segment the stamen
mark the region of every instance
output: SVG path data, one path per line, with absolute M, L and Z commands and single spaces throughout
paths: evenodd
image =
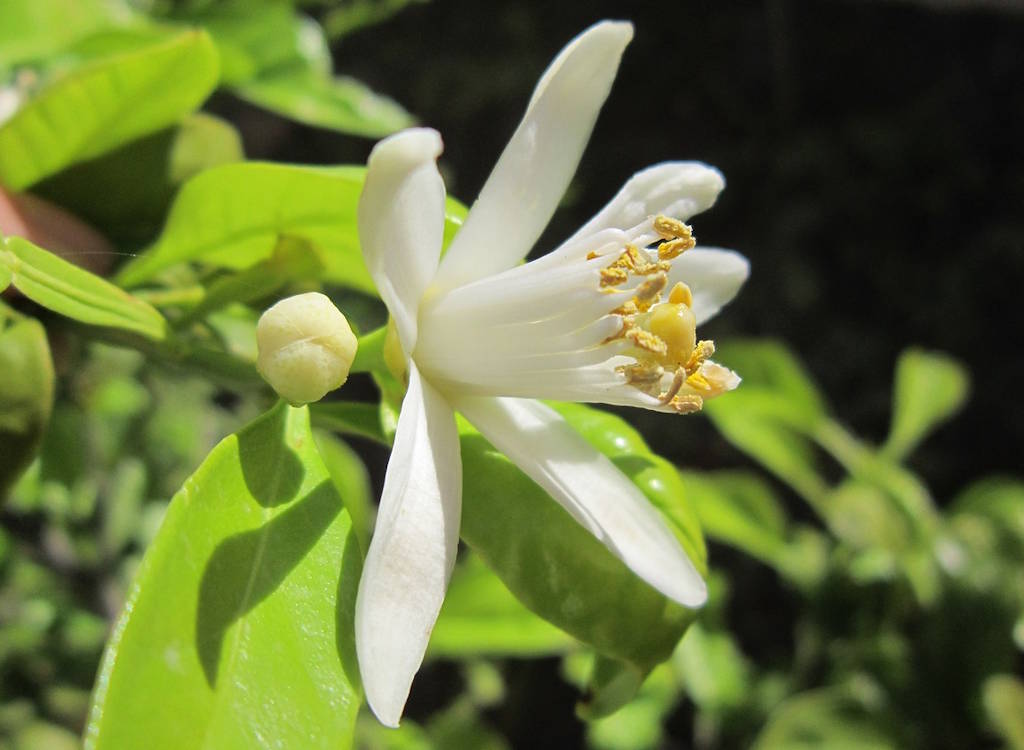
M 629 276 L 628 270 L 611 266 L 600 270 L 600 277 L 600 287 L 617 286 L 627 281 Z
M 693 239 L 692 229 L 685 223 L 676 219 L 662 215 L 657 215 L 653 221 L 653 228 L 660 236 L 667 240 L 676 239 Z
M 667 351 L 667 345 L 661 338 L 647 330 L 642 328 L 629 328 L 625 330 L 625 338 L 629 340 L 645 351 L 658 355 L 664 355 Z
M 682 394 L 672 399 L 669 404 L 677 413 L 684 414 L 689 414 L 698 412 L 702 409 L 704 400 L 701 396 L 693 394 Z

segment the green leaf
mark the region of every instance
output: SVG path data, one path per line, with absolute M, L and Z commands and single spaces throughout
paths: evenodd
M 350 77 L 325 77 L 303 69 L 295 69 L 264 75 L 235 87 L 234 93 L 244 99 L 300 122 L 345 133 L 371 137 L 381 137 L 412 125 L 414 120 L 401 106 L 391 99 L 376 93 L 364 84 Z
M 221 62 L 221 81 L 223 85 L 232 86 L 251 80 L 264 72 L 299 65 L 326 73 L 330 71 L 330 54 L 319 26 L 313 21 L 295 13 L 288 3 L 271 0 L 223 0 L 216 3 L 208 3 L 196 9 L 187 9 L 174 13 L 173 18 L 178 21 L 203 27 L 211 36 L 216 44 Z
M 771 400 L 762 400 L 757 403 L 758 410 L 767 416 L 809 433 L 826 416 L 827 410 L 822 396 L 802 365 L 782 343 L 769 340 L 728 340 L 716 353 L 716 359 L 738 372 L 744 380 L 736 394 L 756 394 L 771 395 Z M 714 400 L 714 404 L 734 399 L 731 393 L 728 398 Z
M 119 282 L 131 286 L 145 282 L 170 265 L 190 261 L 230 268 L 246 268 L 270 256 L 282 234 L 310 242 L 322 256 L 327 280 L 371 293 L 375 290 L 360 253 L 355 213 L 366 170 L 362 167 L 321 168 L 250 162 L 212 168 L 186 183 L 173 204 L 165 229 L 155 244 L 121 269 Z M 452 233 L 461 222 L 455 216 L 465 209 L 450 198 L 446 226 Z
M 770 565 L 775 565 L 787 544 L 787 521 L 785 512 L 771 488 L 759 477 L 749 472 L 727 472 L 703 473 L 682 471 L 682 478 L 692 505 L 697 509 L 701 524 L 707 536 L 715 540 L 736 547 Z
M 281 236 L 270 257 L 244 270 L 217 278 L 209 284 L 201 301 L 176 323 L 181 328 L 205 317 L 210 313 L 237 302 L 246 303 L 268 296 L 282 287 L 300 280 L 315 279 L 323 267 L 320 259 L 307 241 L 286 236 Z
M 410 4 L 426 2 L 426 0 L 353 0 L 330 10 L 326 15 L 323 22 L 325 31 L 330 38 L 335 39 L 352 33 L 361 29 L 382 23 Z
M 389 446 L 390 442 L 385 436 L 381 428 L 379 406 L 374 403 L 335 401 L 310 404 L 311 416 L 314 425 L 346 434 L 359 436 Z
M 576 645 L 574 640 L 565 633 L 527 610 L 508 590 L 498 577 L 474 555 L 470 555 L 456 567 L 438 619 L 430 638 L 428 654 L 436 657 L 461 658 L 480 655 L 496 656 L 538 656 L 562 653 Z
M 128 8 L 117 0 L 4 0 L 0 5 L 0 67 L 43 60 L 55 54 L 74 41 L 102 28 L 127 20 Z
M 0 477 L 0 502 L 30 462 L 38 449 L 50 417 L 54 394 L 54 371 L 45 330 L 39 322 L 31 319 L 22 319 L 5 328 L 0 328 L 0 401 Z
M 166 336 L 166 321 L 155 308 L 125 292 L 109 282 L 19 237 L 0 239 L 0 267 L 6 267 L 10 272 L 13 286 L 28 298 L 53 311 L 82 323 L 131 331 L 153 340 L 163 340 Z
M 798 750 L 802 748 L 841 748 L 845 750 L 895 750 L 899 745 L 860 702 L 847 695 L 845 690 L 834 688 L 802 693 L 788 699 L 774 710 L 769 721 L 753 745 L 754 750 Z
M 942 354 L 910 349 L 902 354 L 897 364 L 893 403 L 892 425 L 889 436 L 883 448 L 883 453 L 894 460 L 900 460 L 910 453 L 931 431 L 958 411 L 967 400 L 969 389 L 969 378 L 966 370 L 959 362 Z
M 182 183 L 204 169 L 222 164 L 241 161 L 244 157 L 240 136 L 231 124 L 212 116 L 200 113 L 186 116 L 179 125 L 133 141 L 97 158 L 79 163 L 33 186 L 33 193 L 56 203 L 95 227 L 117 244 L 135 246 L 149 241 L 159 232 L 175 194 Z
M 695 614 L 674 603 L 642 581 L 532 481 L 465 422 L 460 420 L 464 487 L 461 537 L 478 553 L 520 601 L 532 611 L 603 654 L 633 664 L 642 674 L 668 657 Z M 585 406 L 559 406 L 569 422 L 597 447 L 615 451 L 611 458 L 640 488 L 664 515 L 700 571 L 705 569 L 705 553 L 696 518 L 684 497 L 676 470 L 637 442 L 637 434 L 612 415 L 598 415 L 588 426 L 586 417 L 593 417 Z
M 0 127 L 0 183 L 15 190 L 21 190 L 75 163 L 98 156 L 136 138 L 165 128 L 199 106 L 216 85 L 218 74 L 216 51 L 208 36 L 200 31 L 186 31 L 135 50 L 97 60 L 79 67 L 49 84 Z
M 373 506 L 371 500 L 370 478 L 363 462 L 359 457 L 345 442 L 322 430 L 316 430 L 314 434 L 320 455 L 338 492 L 342 497 L 352 522 L 352 526 L 362 550 L 368 549 L 372 523 Z
M 993 675 L 986 680 L 983 687 L 983 704 L 990 721 L 1012 750 L 1024 750 L 1024 682 L 1011 675 Z
M 691 627 L 678 649 L 678 666 L 688 695 L 702 711 L 721 714 L 737 709 L 744 704 L 752 687 L 750 665 L 729 633 L 709 631 L 698 623 Z
M 361 556 L 343 502 L 317 452 L 306 410 L 280 405 L 216 447 L 172 501 L 161 530 L 143 560 L 125 610 L 112 635 L 99 676 L 85 742 L 87 748 L 248 748 L 255 747 L 350 748 L 360 694 L 353 639 L 353 609 Z

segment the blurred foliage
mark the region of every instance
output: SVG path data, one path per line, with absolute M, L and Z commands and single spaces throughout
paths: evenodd
M 364 174 L 360 167 L 313 167 L 247 162 L 235 123 L 196 110 L 215 89 L 304 124 L 346 134 L 380 136 L 413 122 L 404 109 L 351 78 L 336 75 L 328 44 L 390 18 L 410 0 L 151 0 L 8 0 L 0 4 L 0 195 L 31 191 L 89 221 L 131 259 L 109 279 L 71 265 L 76 253 L 16 236 L 0 241 L 0 354 L 0 750 L 77 748 L 110 626 L 127 599 L 141 605 L 115 638 L 105 675 L 147 688 L 151 722 L 122 721 L 131 744 L 148 744 L 153 726 L 181 725 L 183 711 L 162 713 L 164 693 L 142 660 L 115 662 L 118 649 L 147 653 L 191 631 L 202 564 L 222 553 L 259 581 L 297 572 L 329 592 L 310 605 L 299 585 L 254 590 L 268 608 L 231 600 L 258 638 L 232 677 L 269 695 L 294 676 L 259 659 L 277 646 L 292 665 L 310 657 L 318 640 L 276 638 L 300 614 L 335 627 L 336 580 L 343 537 L 365 547 L 373 522 L 362 459 L 336 433 L 386 445 L 393 430 L 394 385 L 378 372 L 384 404 L 332 400 L 309 409 L 315 432 L 282 407 L 257 421 L 272 400 L 253 370 L 256 312 L 282 293 L 324 286 L 361 330 L 384 322 L 356 244 L 354 206 Z M 340 725 L 324 741 L 382 750 L 515 747 L 533 727 L 524 691 L 578 704 L 575 742 L 600 750 L 671 747 L 1024 748 L 1024 481 L 1007 475 L 976 479 L 949 496 L 933 497 L 914 452 L 967 402 L 970 378 L 957 358 L 910 348 L 896 361 L 889 433 L 877 446 L 852 433 L 791 350 L 777 341 L 725 339 L 719 359 L 744 375 L 742 388 L 706 409 L 716 430 L 751 461 L 742 469 L 677 471 L 619 417 L 580 406 L 557 405 L 577 430 L 632 476 L 699 562 L 707 558 L 701 528 L 711 543 L 710 602 L 696 620 L 644 587 L 471 429 L 463 435 L 468 486 L 500 484 L 497 505 L 467 504 L 466 542 L 427 655 L 431 662 L 400 731 L 385 730 L 364 712 L 352 726 L 359 686 L 334 663 L 313 665 L 320 677 L 344 688 L 345 710 L 331 713 L 307 694 L 297 710 L 333 715 Z M 302 482 L 331 482 L 319 519 L 333 530 L 310 558 L 284 506 L 273 511 L 273 556 L 253 561 L 244 542 L 260 497 L 239 476 L 238 442 L 259 433 L 262 456 L 287 463 L 288 440 L 267 424 L 288 421 L 304 447 Z M 425 85 L 411 98 L 493 119 L 492 101 L 513 88 L 514 70 L 485 51 L 482 65 L 438 63 L 439 74 L 467 77 Z M 809 206 L 795 205 L 769 243 L 819 244 Z M 870 121 L 847 125 L 858 158 L 880 160 L 901 145 L 884 141 Z M 806 178 L 820 142 L 812 138 L 810 152 L 783 151 L 775 167 L 789 184 Z M 786 262 L 777 296 L 800 310 L 810 272 Z M 203 705 L 219 660 L 199 654 L 186 696 Z M 186 728 L 243 746 L 222 711 Z M 729 95 L 705 87 L 697 98 L 745 129 Z M 92 742 L 127 703 L 105 703 L 107 679 L 92 719 Z M 590 611 L 567 611 L 561 574 L 589 593 Z M 372 40 L 382 65 L 407 52 L 402 34 Z M 182 545 L 195 544 L 193 578 L 170 574 Z M 775 83 L 779 122 L 793 116 L 796 94 Z M 449 200 L 446 238 L 456 232 L 466 208 Z M 819 350 L 799 349 L 817 367 L 838 345 L 824 340 Z M 537 30 L 512 11 L 503 22 L 528 38 Z M 152 602 L 163 595 L 176 602 L 175 617 L 164 619 Z M 232 483 L 242 512 L 220 502 L 219 489 Z M 768 4 L 772 22 L 786 26 L 785 4 Z M 730 159 L 762 161 L 763 148 L 747 148 Z M 837 239 L 860 259 L 863 237 Z M 140 579 L 135 577 L 146 549 L 155 551 Z M 571 744 L 554 728 L 548 746 Z M 749 232 L 764 230 L 755 211 Z M 443 23 L 470 24 L 469 13 Z M 225 611 L 212 596 L 207 611 Z M 492 126 L 482 140 L 504 136 Z

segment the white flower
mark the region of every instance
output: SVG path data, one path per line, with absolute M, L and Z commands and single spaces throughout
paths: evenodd
M 521 265 L 549 220 L 573 174 L 633 30 L 629 23 L 603 22 L 582 33 L 563 50 L 541 78 L 524 117 L 448 251 L 440 262 L 446 189 L 434 163 L 443 148 L 439 134 L 429 129 L 406 130 L 379 143 L 371 154 L 358 216 L 363 255 L 396 327 L 407 369 L 408 389 L 403 402 L 374 534 L 368 553 L 356 603 L 356 646 L 368 703 L 382 723 L 396 727 L 437 616 L 456 556 L 461 506 L 461 457 L 453 410 L 458 411 L 638 575 L 667 596 L 691 608 L 706 600 L 706 585 L 673 534 L 633 483 L 537 398 L 630 405 L 671 412 L 694 411 L 704 399 L 735 387 L 739 379 L 730 371 L 707 360 L 711 342 L 696 342 L 694 329 L 733 296 L 747 275 L 747 261 L 731 251 L 695 248 L 685 219 L 711 206 L 724 183 L 718 171 L 698 163 L 664 163 L 636 174 L 601 212 L 551 254 Z

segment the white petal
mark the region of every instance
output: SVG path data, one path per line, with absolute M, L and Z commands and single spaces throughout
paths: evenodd
M 526 256 L 547 224 L 573 176 L 600 109 L 608 95 L 624 50 L 632 36 L 632 24 L 619 22 L 602 22 L 588 29 L 566 46 L 541 78 L 524 117 L 504 151 L 441 264 L 436 284 L 440 292 L 513 266 Z
M 657 512 L 636 486 L 603 455 L 576 433 L 560 415 L 539 402 L 525 399 L 462 397 L 454 404 L 494 446 L 513 461 L 640 577 L 662 593 L 688 607 L 699 607 L 707 598 L 706 585 L 678 541 Z
M 453 411 L 411 363 L 409 388 L 401 409 L 393 451 L 388 466 L 375 530 L 366 558 L 357 597 L 355 617 L 357 654 L 367 701 L 381 723 L 397 727 L 414 676 L 420 665 L 456 559 L 461 508 L 461 461 Z
M 620 191 L 601 211 L 564 243 L 563 247 L 600 231 L 611 228 L 626 229 L 639 224 L 649 217 L 660 214 L 686 221 L 691 217 L 710 208 L 725 185 L 724 178 L 718 170 L 698 162 L 669 162 L 652 166 L 637 173 L 627 181 Z
M 691 288 L 693 295 L 693 308 L 698 326 L 713 317 L 723 306 L 733 299 L 749 275 L 749 263 L 745 257 L 734 251 L 715 248 L 697 247 L 685 252 L 674 261 L 669 276 L 669 288 L 678 281 L 683 281 Z
M 440 134 L 424 127 L 403 131 L 379 142 L 371 152 L 365 182 L 358 209 L 358 226 L 363 255 L 369 271 L 396 324 L 404 351 L 408 356 L 414 348 L 417 334 L 417 312 L 419 301 L 437 269 L 443 235 L 445 186 L 434 162 L 443 149 Z

